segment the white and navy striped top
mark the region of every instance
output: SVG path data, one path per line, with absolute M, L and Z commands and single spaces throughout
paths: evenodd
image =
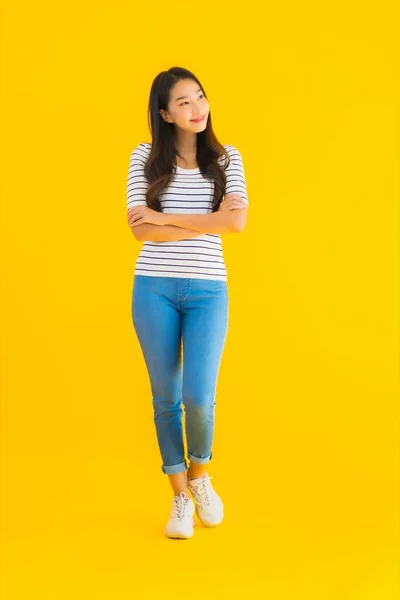
M 136 262 L 134 273 L 139 275 L 177 277 L 227 281 L 227 273 L 223 255 L 222 242 L 219 234 L 205 233 L 195 237 L 176 241 L 144 241 Z M 163 213 L 204 214 L 211 213 L 214 188 L 214 182 L 203 177 L 199 167 L 192 169 L 185 169 L 177 166 L 170 184 L 159 198 Z M 140 144 L 131 152 L 127 185 L 127 208 L 140 205 L 146 205 L 145 195 L 148 185 L 144 175 L 144 166 L 151 149 L 151 143 L 144 142 Z M 227 180 L 226 193 L 237 192 L 248 203 L 245 175 L 240 152 L 232 145 L 224 145 L 230 156 L 230 165 L 225 171 Z M 226 160 L 222 155 L 218 160 L 223 168 Z

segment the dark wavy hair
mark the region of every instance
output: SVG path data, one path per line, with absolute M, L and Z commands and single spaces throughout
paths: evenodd
M 159 197 L 169 184 L 175 171 L 175 158 L 179 153 L 175 145 L 176 137 L 174 124 L 165 122 L 160 113 L 160 109 L 167 110 L 171 90 L 178 80 L 185 79 L 192 79 L 198 84 L 207 99 L 206 92 L 198 79 L 193 73 L 186 69 L 178 67 L 173 67 L 165 71 L 160 72 L 153 81 L 151 88 L 148 109 L 148 123 L 152 138 L 152 144 L 150 153 L 145 165 L 144 172 L 149 186 L 146 192 L 146 201 L 148 206 L 154 210 L 161 212 L 161 205 Z M 214 182 L 214 192 L 212 204 L 212 212 L 217 211 L 227 188 L 225 170 L 230 164 L 229 154 L 222 144 L 217 140 L 212 128 L 211 111 L 209 111 L 206 128 L 197 134 L 197 146 L 196 157 L 199 168 L 204 177 Z M 223 168 L 218 162 L 219 156 L 225 156 L 225 161 Z

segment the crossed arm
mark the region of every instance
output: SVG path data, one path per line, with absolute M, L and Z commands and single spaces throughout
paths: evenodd
M 218 211 L 213 213 L 203 214 L 175 214 L 163 213 L 164 225 L 159 225 L 144 223 L 131 228 L 133 233 L 137 240 L 144 241 L 172 241 L 196 237 L 205 233 L 225 234 L 242 232 L 246 224 L 248 208 L 241 208 L 239 209 Z

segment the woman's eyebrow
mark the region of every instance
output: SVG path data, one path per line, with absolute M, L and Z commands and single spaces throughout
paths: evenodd
M 175 102 L 176 101 L 178 101 L 182 99 L 187 98 L 187 96 L 183 96 L 176 98 Z M 200 88 L 194 93 L 199 93 L 197 92 L 201 91 L 201 88 Z

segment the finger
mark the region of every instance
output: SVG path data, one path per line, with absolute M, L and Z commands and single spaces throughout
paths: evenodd
M 232 202 L 244 202 L 244 201 L 240 194 L 234 194 L 233 193 L 232 198 L 229 198 L 226 200 L 223 201 L 229 204 Z
M 240 193 L 234 192 L 230 192 L 224 197 L 227 199 L 232 200 L 237 199 L 241 199 L 241 197 Z
M 229 207 L 230 210 L 234 208 L 242 208 L 242 206 L 243 206 L 241 202 L 237 200 L 230 202 Z

